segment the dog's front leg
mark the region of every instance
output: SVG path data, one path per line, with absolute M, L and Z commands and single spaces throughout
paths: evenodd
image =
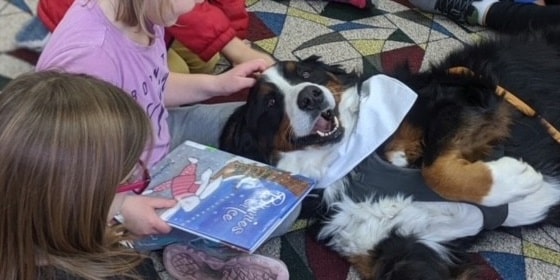
M 431 164 L 422 168 L 422 173 L 427 185 L 441 196 L 449 200 L 469 202 L 487 206 L 495 206 L 519 200 L 527 195 L 536 192 L 543 184 L 543 176 L 527 163 L 510 157 L 503 157 L 497 160 L 488 162 L 480 161 L 471 162 L 461 156 L 459 150 L 453 150 L 441 155 Z

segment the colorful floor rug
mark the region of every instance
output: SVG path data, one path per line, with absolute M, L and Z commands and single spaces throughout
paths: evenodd
M 490 35 L 489 31 L 479 27 L 463 26 L 442 17 L 417 11 L 405 0 L 381 0 L 376 8 L 360 10 L 346 4 L 321 1 L 303 1 L 299 0 L 281 1 L 249 0 L 248 5 L 251 15 L 251 30 L 249 39 L 262 49 L 272 54 L 279 59 L 300 59 L 313 55 L 320 55 L 325 62 L 340 64 L 350 70 L 355 70 L 368 74 L 390 71 L 398 64 L 406 61 L 417 70 L 423 69 L 442 58 L 451 49 L 477 40 L 481 37 Z M 471 249 L 473 259 L 485 267 L 484 279 L 522 280 L 527 279 L 560 279 L 560 229 L 545 226 L 529 228 L 502 229 L 482 234 Z M 286 235 L 263 248 L 263 252 L 282 258 L 290 269 L 292 279 L 358 279 L 357 275 L 344 260 L 331 251 L 316 242 L 308 232 L 303 230 Z
M 249 39 L 259 48 L 272 54 L 279 59 L 299 59 L 318 54 L 325 62 L 341 64 L 347 69 L 372 74 L 391 70 L 397 64 L 407 60 L 417 71 L 442 58 L 451 49 L 476 40 L 489 34 L 487 30 L 477 27 L 459 25 L 443 17 L 419 12 L 411 8 L 406 0 L 380 0 L 376 8 L 358 9 L 350 5 L 331 2 L 308 0 L 247 0 L 251 23 Z M 484 233 L 470 249 L 473 258 L 485 266 L 485 279 L 507 280 L 542 279 L 560 279 L 560 229 L 548 226 L 526 228 L 504 229 Z M 292 280 L 318 279 L 328 280 L 359 279 L 354 270 L 349 267 L 348 263 L 324 246 L 314 241 L 313 235 L 303 229 L 272 240 L 259 249 L 260 253 L 281 258 L 288 265 Z M 0 25 L 2 29 L 0 36 L 0 88 L 11 79 L 22 73 L 32 70 L 37 53 L 17 47 L 15 36 L 33 19 L 37 0 L 11 0 L 0 2 Z M 163 268 L 158 264 L 162 278 L 169 279 Z

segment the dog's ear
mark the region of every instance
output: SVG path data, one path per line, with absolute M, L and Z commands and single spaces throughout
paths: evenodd
M 345 88 L 348 88 L 357 84 L 360 80 L 360 76 L 354 71 L 349 72 L 342 70 L 344 71 L 337 74 L 335 72 L 335 74 Z
M 261 162 L 264 162 L 265 160 L 259 151 L 256 141 L 256 138 L 252 136 L 252 134 L 246 130 L 242 129 L 236 133 L 236 136 L 232 139 L 233 149 L 229 152 L 239 155 Z
M 353 86 L 360 82 L 360 78 L 356 71 L 348 71 L 344 69 L 341 65 L 337 64 L 335 65 L 327 65 L 325 66 L 325 70 L 335 75 L 342 85 L 346 88 Z
M 320 61 L 321 59 L 321 57 L 317 55 L 312 55 L 302 60 L 301 61 L 301 62 L 306 63 L 315 63 Z
M 321 57 L 317 56 L 318 55 L 314 55 L 309 57 L 305 61 L 312 61 L 316 63 L 319 67 L 328 72 L 336 76 L 339 80 L 343 86 L 348 87 L 352 86 L 359 82 L 360 78 L 356 71 L 348 71 L 340 64 L 328 64 L 321 61 Z
M 261 150 L 261 147 L 259 146 L 257 137 L 253 134 L 248 126 L 246 118 L 247 105 L 245 104 L 235 110 L 226 123 L 222 132 L 219 143 L 220 149 L 241 156 L 257 161 L 269 164 L 269 160 Z
M 223 129 L 221 134 L 219 143 L 221 149 L 231 153 L 243 156 L 247 155 L 247 147 L 252 147 L 251 137 L 248 136 L 248 132 L 245 117 L 247 109 L 247 105 L 245 104 L 236 109 L 233 113 L 228 119 Z

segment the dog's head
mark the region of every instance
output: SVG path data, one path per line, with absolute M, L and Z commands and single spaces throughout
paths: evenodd
M 246 104 L 237 109 L 229 119 L 225 126 L 220 139 L 220 147 L 224 150 L 270 164 L 274 164 L 277 159 L 278 153 L 303 149 L 307 147 L 325 145 L 338 142 L 343 138 L 344 128 L 340 125 L 338 107 L 342 94 L 350 87 L 356 85 L 359 77 L 354 73 L 348 73 L 339 66 L 328 65 L 320 61 L 316 55 L 301 61 L 282 61 L 267 70 L 259 77 L 257 82 L 250 92 Z

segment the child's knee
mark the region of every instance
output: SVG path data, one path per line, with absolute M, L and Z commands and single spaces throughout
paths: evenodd
M 174 49 L 170 48 L 168 51 L 168 55 L 167 59 L 169 70 L 172 72 L 189 74 L 190 72 L 189 66 L 187 65 L 186 61 L 182 59 L 182 58 Z
M 173 50 L 177 55 L 181 59 L 188 69 L 188 73 L 199 73 L 210 74 L 214 73 L 215 68 L 220 58 L 219 54 L 214 55 L 210 60 L 206 61 L 202 60 L 198 55 L 179 42 L 175 40 L 170 47 L 170 51 Z

